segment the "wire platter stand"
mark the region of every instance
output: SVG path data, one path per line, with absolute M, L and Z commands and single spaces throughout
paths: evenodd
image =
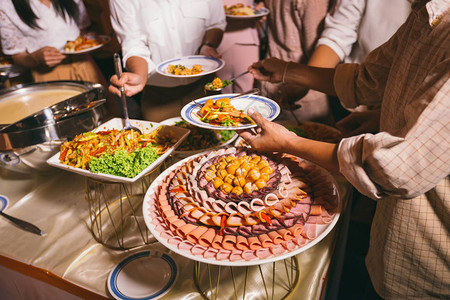
M 140 179 L 133 183 L 109 182 L 86 177 L 85 182 L 85 197 L 89 205 L 90 225 L 90 229 L 93 236 L 96 241 L 109 248 L 117 250 L 127 250 L 154 243 L 156 240 L 150 232 L 145 224 L 142 214 L 142 206 L 143 198 L 152 181 L 160 174 L 161 165 Z
M 296 255 L 278 262 L 278 269 L 277 262 L 268 263 L 260 265 L 240 267 L 230 266 L 213 265 L 196 261 L 194 263 L 194 283 L 197 290 L 203 298 L 207 300 L 230 299 L 240 299 L 245 300 L 247 296 L 250 299 L 255 299 L 254 291 L 247 292 L 247 286 L 258 287 L 260 296 L 265 294 L 265 299 L 285 299 L 289 297 L 298 285 L 300 280 L 300 273 L 299 262 Z M 225 288 L 220 289 L 220 283 L 226 284 Z M 262 288 L 264 288 L 264 293 L 260 293 Z M 248 275 L 253 274 L 253 276 Z

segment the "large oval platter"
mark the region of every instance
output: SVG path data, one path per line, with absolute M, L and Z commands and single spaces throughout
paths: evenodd
M 144 197 L 143 214 L 146 225 L 158 241 L 171 250 L 187 258 L 209 264 L 231 266 L 249 266 L 278 261 L 300 253 L 312 247 L 330 233 L 339 219 L 341 208 L 341 203 L 337 185 L 333 177 L 324 169 L 299 158 L 285 155 L 261 156 L 247 148 L 228 148 L 205 152 L 183 159 L 167 169 L 154 180 Z M 268 198 L 257 199 L 255 195 L 261 195 L 266 192 L 261 188 L 260 193 L 252 194 L 251 199 L 241 196 L 236 207 L 245 206 L 243 202 L 248 201 L 251 208 L 258 201 L 263 203 L 259 209 L 263 213 L 254 211 L 250 214 L 242 212 L 253 224 L 248 223 L 226 224 L 222 221 L 222 228 L 202 217 L 220 217 L 227 222 L 240 214 L 234 212 L 231 204 L 224 213 L 218 214 L 214 203 L 219 206 L 221 199 L 210 195 L 205 197 L 206 190 L 210 191 L 209 187 L 203 187 L 205 170 L 220 159 L 229 156 L 239 158 L 258 157 L 269 162 L 274 169 L 272 177 L 277 179 L 267 183 L 267 188 L 275 188 L 269 191 L 277 196 Z M 255 236 L 262 246 L 242 248 L 240 241 L 254 246 Z M 272 219 L 264 224 L 255 219 L 257 215 L 264 217 L 264 214 Z M 195 219 L 194 211 L 204 213 Z M 309 192 L 298 190 L 300 185 Z M 191 209 L 191 202 L 199 208 Z M 273 216 L 266 213 L 268 210 L 274 212 Z M 220 195 L 216 189 L 212 195 Z M 304 177 L 301 181 L 297 176 Z M 279 213 L 282 206 L 284 211 Z M 207 238 L 210 242 L 205 244 Z M 270 236 L 272 240 L 266 240 Z

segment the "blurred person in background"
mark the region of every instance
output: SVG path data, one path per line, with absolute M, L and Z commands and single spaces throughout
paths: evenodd
M 91 24 L 82 0 L 53 1 L 49 0 L 0 0 L 0 34 L 3 53 L 11 56 L 14 64 L 31 69 L 33 82 L 41 82 L 59 80 L 76 80 L 100 83 L 106 86 L 106 80 L 90 55 L 86 53 L 82 54 L 65 55 L 60 52 L 68 40 L 76 40 L 83 30 Z M 111 110 L 114 105 L 108 101 L 108 105 Z
M 221 55 L 226 64 L 222 69 L 217 72 L 217 76 L 223 80 L 228 80 L 246 71 L 249 65 L 254 62 L 259 60 L 259 49 L 260 43 L 258 29 L 260 18 L 247 18 L 243 19 L 233 18 L 227 18 L 227 26 L 220 44 L 217 50 Z M 224 88 L 221 93 L 240 93 L 251 89 L 254 85 L 254 79 L 251 74 L 247 74 L 235 80 L 233 84 Z M 253 6 L 254 0 L 223 0 L 223 5 L 229 7 L 233 5 L 240 4 L 247 6 Z
M 257 80 L 295 84 L 318 90 L 330 95 L 336 95 L 343 104 L 350 108 L 360 105 L 381 105 L 380 132 L 376 134 L 362 134 L 343 139 L 338 145 L 310 140 L 295 135 L 282 126 L 264 119 L 259 113 L 249 112 L 259 126 L 256 132 L 244 131 L 239 134 L 256 150 L 286 152 L 316 163 L 333 172 L 340 172 L 361 193 L 377 201 L 377 206 L 371 229 L 369 250 L 365 261 L 373 285 L 377 293 L 385 299 L 450 299 L 450 237 L 449 233 L 450 207 L 450 102 L 450 3 L 446 0 L 421 0 L 412 3 L 412 12 L 402 26 L 386 43 L 372 51 L 362 63 L 341 64 L 334 68 L 319 68 L 272 58 L 253 64 L 250 70 Z
M 315 49 L 308 62 L 310 66 L 329 68 L 334 68 L 340 63 L 361 63 L 370 52 L 388 40 L 404 22 L 411 11 L 411 0 L 337 0 L 335 7 L 326 15 L 324 29 L 319 38 Z M 358 109 L 362 112 L 356 112 L 335 125 L 342 130 L 344 136 L 349 136 L 364 132 L 377 132 L 379 128 L 379 108 L 369 112 L 365 106 Z M 280 99 L 290 107 L 310 91 L 302 86 L 286 85 L 282 90 Z M 336 99 L 330 99 L 331 111 L 336 122 L 349 114 L 348 110 L 343 109 Z
M 184 1 L 178 0 L 161 1 L 151 0 L 138 0 L 134 1 L 120 0 L 110 0 L 111 22 L 121 44 L 123 57 L 123 63 L 126 70 L 120 80 L 115 75 L 111 77 L 110 91 L 120 96 L 118 87 L 125 86 L 126 96 L 132 96 L 143 90 L 141 101 L 143 117 L 147 120 L 154 121 L 160 121 L 180 115 L 180 111 L 183 106 L 194 99 L 204 96 L 204 85 L 212 80 L 213 76 L 208 76 L 189 78 L 174 78 L 161 75 L 156 72 L 156 66 L 160 63 L 170 59 L 197 54 L 220 58 L 219 54 L 216 49 L 221 42 L 226 23 L 222 2 L 217 0 Z
M 267 17 L 267 37 L 268 41 L 266 58 L 275 57 L 285 60 L 300 63 L 307 63 L 310 59 L 315 49 L 319 37 L 323 29 L 324 20 L 327 13 L 332 6 L 333 1 L 327 0 L 307 1 L 309 0 L 291 0 L 285 1 L 265 0 L 259 3 L 257 7 L 264 6 L 269 9 L 270 13 Z M 324 120 L 328 119 L 330 113 L 326 94 L 315 91 L 310 91 L 302 100 L 300 104 L 302 108 L 295 111 L 296 115 L 299 120 Z M 263 95 L 279 102 L 280 94 L 285 85 L 278 83 L 262 82 L 261 85 Z M 292 116 L 288 112 L 292 107 L 281 106 L 289 110 L 283 110 L 278 119 L 292 119 Z

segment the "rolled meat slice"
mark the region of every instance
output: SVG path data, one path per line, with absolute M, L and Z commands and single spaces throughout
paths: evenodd
M 236 239 L 236 248 L 240 250 L 249 250 L 249 244 L 248 239 L 243 236 L 239 235 L 238 235 Z
M 198 240 L 198 243 L 203 246 L 207 247 L 211 247 L 212 245 L 213 240 L 216 235 L 216 230 L 212 228 L 207 228 L 209 229 L 205 232 L 203 234 Z
M 186 235 L 186 239 L 190 241 L 195 244 L 198 244 L 198 241 L 201 236 L 208 230 L 208 228 L 204 226 L 198 226 L 198 227 L 191 231 Z
M 233 250 L 237 249 L 236 246 L 236 236 L 232 235 L 225 235 L 223 238 L 222 243 L 222 247 L 227 250 Z
M 189 233 L 198 227 L 198 226 L 195 225 L 190 223 L 188 223 L 176 229 L 176 234 L 184 239 L 187 237 L 188 233 Z

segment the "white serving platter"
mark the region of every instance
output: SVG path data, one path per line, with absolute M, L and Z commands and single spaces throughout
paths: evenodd
M 181 143 L 188 135 L 190 131 L 189 130 L 173 126 L 163 126 L 162 133 L 165 130 L 171 130 L 174 134 L 174 138 L 178 141 L 150 165 L 133 178 L 131 178 L 99 173 L 94 173 L 88 170 L 77 168 L 63 164 L 59 161 L 60 151 L 47 160 L 47 163 L 52 166 L 71 172 L 89 177 L 95 179 L 111 182 L 132 183 L 139 179 L 160 165 Z M 120 118 L 114 118 L 94 129 L 93 132 L 115 129 L 119 130 L 124 128 L 124 121 Z M 161 124 L 147 121 L 135 120 L 130 120 L 131 125 L 139 128 L 144 133 L 151 132 Z

